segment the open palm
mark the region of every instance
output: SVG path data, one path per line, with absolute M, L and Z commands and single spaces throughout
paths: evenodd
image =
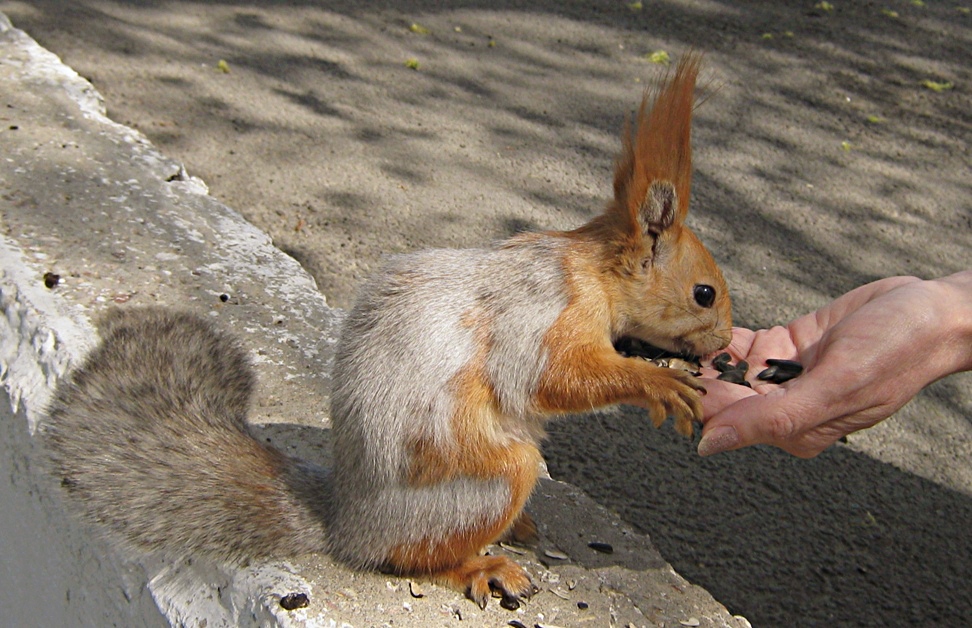
M 752 389 L 712 379 L 705 380 L 708 393 L 703 401 L 706 417 L 700 453 L 705 454 L 760 443 L 775 445 L 799 457 L 813 457 L 848 433 L 869 427 L 893 414 L 926 385 L 950 373 L 969 368 L 972 357 L 968 337 L 955 335 L 972 319 L 972 273 L 966 271 L 934 282 L 907 277 L 895 277 L 876 281 L 849 292 L 823 308 L 783 326 L 762 330 L 734 329 L 732 342 L 728 350 L 734 359 L 749 361 Z M 800 361 L 805 367 L 804 375 L 779 386 L 754 379 L 770 357 Z M 714 377 L 715 372 L 706 368 L 704 376 Z

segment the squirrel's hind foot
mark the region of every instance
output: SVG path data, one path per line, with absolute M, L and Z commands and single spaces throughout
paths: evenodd
M 501 594 L 503 608 L 517 608 L 520 599 L 529 598 L 536 590 L 530 577 L 522 567 L 508 558 L 500 556 L 476 556 L 467 559 L 458 566 L 433 575 L 433 579 L 445 585 L 465 591 L 467 596 L 483 610 L 486 606 L 493 590 Z

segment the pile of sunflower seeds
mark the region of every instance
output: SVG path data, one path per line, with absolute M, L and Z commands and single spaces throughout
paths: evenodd
M 637 339 L 625 337 L 619 340 L 615 346 L 616 350 L 626 357 L 635 357 L 644 359 L 660 367 L 684 370 L 695 376 L 700 376 L 702 367 L 698 358 L 694 356 L 674 353 L 653 346 Z M 802 374 L 803 366 L 797 361 L 771 358 L 766 360 L 767 367 L 756 376 L 758 380 L 780 385 Z M 749 369 L 748 361 L 741 360 L 735 364 L 731 363 L 731 354 L 723 352 L 712 358 L 712 367 L 720 372 L 717 379 L 749 387 L 752 385 L 745 379 Z
M 695 376 L 701 375 L 701 365 L 697 357 L 689 355 L 673 353 L 653 346 L 637 339 L 625 337 L 619 340 L 615 347 L 617 351 L 626 357 L 635 357 L 644 359 L 662 368 L 672 368 L 686 371 Z
M 757 379 L 775 384 L 781 384 L 798 376 L 803 372 L 803 366 L 798 362 L 790 360 L 770 358 L 766 360 L 767 367 L 757 375 Z M 727 353 L 721 353 L 712 359 L 712 366 L 720 372 L 718 379 L 749 387 L 752 385 L 745 378 L 749 368 L 748 362 L 741 360 L 735 364 L 731 364 L 731 356 Z

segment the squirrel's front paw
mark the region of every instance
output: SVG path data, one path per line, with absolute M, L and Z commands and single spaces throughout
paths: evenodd
M 656 427 L 660 426 L 669 416 L 673 417 L 676 431 L 685 436 L 690 436 L 693 432 L 693 421 L 701 421 L 703 414 L 701 396 L 705 394 L 705 388 L 700 380 L 687 372 L 670 369 L 659 368 L 647 385 L 645 395 L 638 405 L 648 409 L 651 419 Z

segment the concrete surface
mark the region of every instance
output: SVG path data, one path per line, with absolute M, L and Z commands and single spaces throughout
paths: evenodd
M 269 237 L 208 195 L 205 184 L 153 147 L 141 134 L 106 118 L 102 99 L 93 87 L 0 15 L 0 235 L 0 381 L 3 393 L 0 403 L 0 501 L 0 621 L 4 626 L 147 625 L 231 626 L 235 625 L 500 626 L 515 618 L 527 625 L 746 626 L 703 590 L 676 574 L 643 534 L 639 534 L 574 487 L 546 479 L 530 504 L 543 536 L 538 549 L 518 556 L 535 577 L 541 592 L 512 614 L 493 603 L 484 612 L 455 592 L 425 584 L 423 597 L 413 597 L 408 582 L 373 573 L 351 573 L 323 556 L 301 557 L 233 569 L 210 565 L 130 561 L 114 552 L 110 544 L 68 516 L 32 438 L 53 386 L 96 340 L 90 320 L 107 308 L 152 303 L 203 311 L 240 335 L 256 361 L 261 385 L 252 419 L 261 435 L 285 450 L 326 463 L 328 366 L 341 313 L 329 307 L 312 279 L 295 260 L 274 247 Z M 308 593 L 310 607 L 288 612 L 279 605 L 280 596 L 292 592 Z M 591 540 L 612 543 L 612 555 L 591 550 Z
M 709 99 L 695 111 L 695 175 L 690 222 L 727 274 L 738 323 L 753 327 L 786 322 L 867 281 L 889 275 L 939 276 L 972 267 L 972 5 L 962 0 L 831 1 L 827 10 L 816 0 L 545 0 L 519 1 L 360 0 L 0 0 L 0 10 L 95 85 L 106 100 L 109 117 L 146 135 L 158 149 L 206 181 L 213 196 L 241 213 L 312 274 L 331 305 L 344 307 L 382 254 L 430 246 L 478 246 L 522 228 L 576 227 L 604 205 L 624 114 L 635 108 L 644 86 L 662 70 L 644 56 L 665 49 L 675 58 L 692 46 L 705 52 Z M 645 425 L 643 414 L 622 411 L 554 423 L 544 453 L 553 476 L 578 486 L 652 541 L 675 569 L 758 626 L 835 626 L 963 625 L 972 617 L 972 420 L 972 377 L 967 374 L 938 382 L 891 419 L 808 462 L 762 447 L 701 461 L 691 442 Z M 922 82 L 951 83 L 952 88 L 935 93 Z
M 104 93 L 110 117 L 138 130 L 208 184 L 214 196 L 242 213 L 310 271 L 332 305 L 345 306 L 382 254 L 431 246 L 478 246 L 522 228 L 573 228 L 601 209 L 608 194 L 623 116 L 637 105 L 643 86 L 662 71 L 644 55 L 664 49 L 675 58 L 692 46 L 705 52 L 709 99 L 695 111 L 692 225 L 725 270 L 738 323 L 752 327 L 784 323 L 867 281 L 889 275 L 939 276 L 972 267 L 972 5 L 966 0 L 831 1 L 805 0 L 459 0 L 219 0 L 0 0 L 0 9 Z M 972 616 L 972 421 L 972 377 L 966 374 L 933 385 L 897 416 L 808 462 L 763 447 L 700 461 L 692 443 L 646 426 L 643 414 L 623 412 L 555 422 L 544 452 L 553 476 L 576 485 L 651 539 L 677 571 L 712 592 L 719 601 L 761 626 L 965 625 Z M 923 82 L 951 83 L 952 89 L 933 92 Z

